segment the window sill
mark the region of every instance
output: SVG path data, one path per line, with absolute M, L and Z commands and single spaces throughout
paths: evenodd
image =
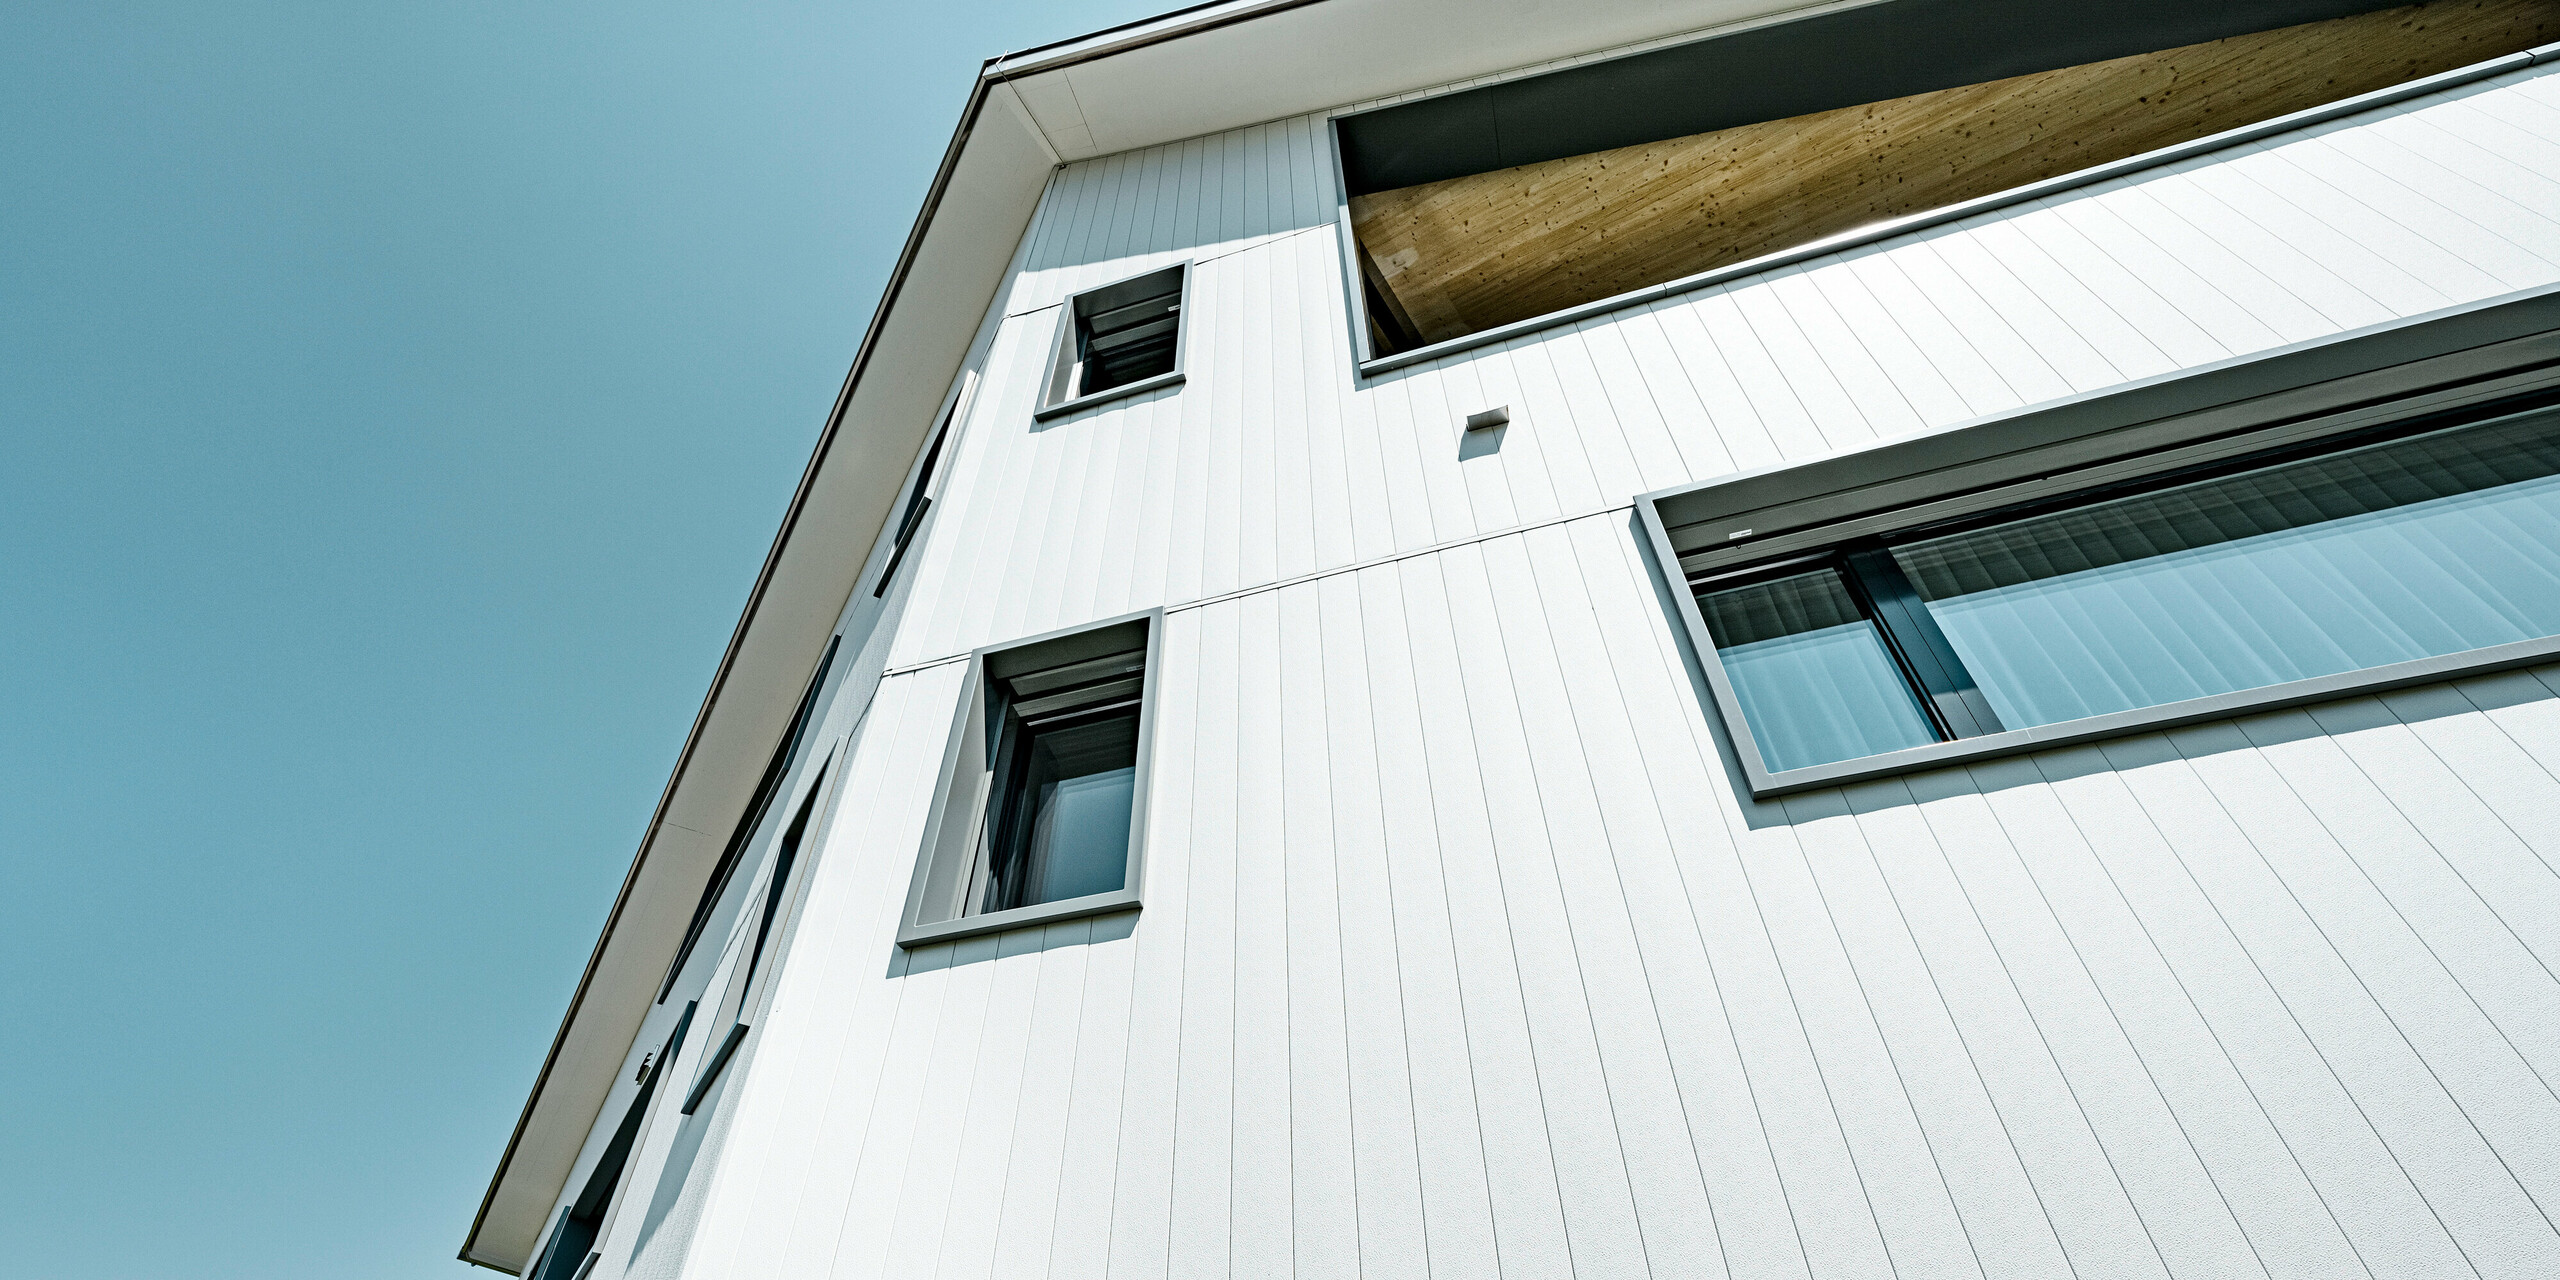
M 2560 658 L 2560 635 L 2518 642 L 2081 719 L 1958 740 L 1823 765 L 1769 773 L 1759 767 L 1756 746 L 1738 753 L 1754 797 L 1763 799 L 1820 788 L 2262 712 L 2545 663 Z M 1732 691 L 1719 687 L 1717 693 L 1731 705 Z
M 1182 384 L 1186 375 L 1179 368 L 1171 371 L 1117 387 L 1037 409 L 1034 415 L 1035 421 L 1048 421 L 1108 402 Z
M 896 944 L 909 949 L 983 935 L 1140 908 L 1140 895 L 1135 889 L 1122 890 L 926 924 L 901 927 Z

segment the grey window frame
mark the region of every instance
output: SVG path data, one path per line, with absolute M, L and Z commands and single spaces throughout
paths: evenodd
M 1185 380 L 1185 359 L 1191 328 L 1192 288 L 1197 260 L 1187 258 L 1178 262 L 1155 266 L 1070 295 L 1058 304 L 1058 319 L 1054 327 L 1050 361 L 1041 385 L 1041 402 L 1033 414 L 1036 421 L 1048 421 L 1099 405 L 1182 384 Z M 1077 302 L 1091 295 L 1166 271 L 1179 271 L 1182 283 L 1177 294 L 1173 368 L 1166 372 L 1090 394 L 1068 395 L 1067 381 L 1073 376 Z
M 1693 592 L 1696 577 L 1831 555 L 1883 534 L 2213 462 L 2383 427 L 2390 423 L 2560 389 L 2560 286 L 2528 291 L 2175 373 L 1798 464 L 1777 466 L 1640 495 L 1634 507 L 1685 641 L 1750 793 L 1760 798 L 2544 662 L 2560 656 L 2560 637 L 2542 638 L 2039 726 L 1995 732 L 1782 772 L 1768 770 Z
M 1165 610 L 1154 608 L 983 647 L 970 653 L 962 694 L 954 715 L 896 939 L 899 947 L 910 948 L 1088 916 L 1138 909 L 1141 904 L 1153 741 L 1158 715 Z M 983 761 L 989 706 L 995 695 L 990 659 L 1035 646 L 1051 646 L 1136 623 L 1145 625 L 1145 680 L 1140 694 L 1129 845 L 1122 889 L 945 920 L 919 921 L 938 871 L 955 874 L 981 857 L 977 832 L 997 789 L 990 769 L 968 763 L 973 752 Z

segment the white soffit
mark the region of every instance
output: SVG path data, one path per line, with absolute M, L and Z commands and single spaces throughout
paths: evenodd
M 1326 0 L 1314 3 L 1267 2 L 1207 9 L 994 61 L 987 74 L 1009 81 L 1061 160 L 1082 159 L 1372 100 L 1675 35 L 1699 33 L 1778 15 L 1844 6 L 1800 0 L 1715 0 L 1670 4 L 1633 0 Z

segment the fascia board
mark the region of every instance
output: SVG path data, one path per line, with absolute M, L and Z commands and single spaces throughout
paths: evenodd
M 910 464 L 1002 280 L 1056 160 L 1020 113 L 986 110 L 990 80 L 976 84 L 784 518 L 461 1251 L 466 1262 L 515 1273 L 524 1266 L 643 1019 L 723 841 L 754 786 L 762 762 L 789 722 L 796 701 L 894 506 Z
M 1701 5 L 1664 5 L 1655 0 L 1590 0 L 1567 7 L 1527 0 L 1266 0 L 1262 3 L 1210 6 L 989 62 L 986 76 L 1015 82 L 1029 103 L 1074 102 L 1074 122 L 1057 116 L 1047 139 L 1066 161 L 1108 154 L 1519 70 L 1579 55 L 1841 5 L 1835 0 L 1715 0 Z

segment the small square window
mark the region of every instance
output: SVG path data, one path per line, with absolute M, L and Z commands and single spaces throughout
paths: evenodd
M 906 947 L 1137 906 L 1158 612 L 978 651 L 952 736 L 898 939 Z
M 1065 303 L 1052 368 L 1038 415 L 1043 418 L 1070 412 L 1096 402 L 1178 384 L 1182 380 L 1181 359 L 1182 324 L 1189 264 L 1179 264 L 1074 296 Z

